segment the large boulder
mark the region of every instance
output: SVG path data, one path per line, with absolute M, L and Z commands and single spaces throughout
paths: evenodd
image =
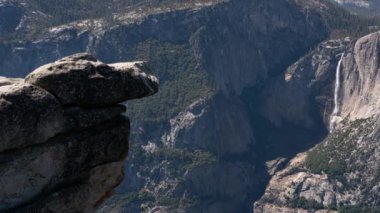
M 22 148 L 38 142 L 43 142 L 60 132 L 62 132 L 66 130 L 65 124 L 66 120 L 63 115 L 64 111 L 60 104 L 53 95 L 38 87 L 28 84 L 10 84 L 12 85 L 0 86 L 0 136 L 1 140 L 0 147 L 0 152 L 9 149 Z
M 58 134 L 74 129 L 82 129 L 90 127 L 112 119 L 126 111 L 125 106 L 121 105 L 115 105 L 99 108 L 90 108 L 70 107 L 64 108 L 54 96 L 39 87 L 24 83 L 20 80 L 4 79 L 0 79 L 0 136 L 1 140 L 0 147 L 0 152 L 13 149 L 19 149 L 36 144 L 43 143 L 50 138 Z M 2 87 L 1 82 L 5 82 Z
M 26 77 L 26 82 L 40 87 L 52 93 L 63 105 L 68 106 L 97 107 L 110 105 L 119 103 L 130 99 L 139 98 L 151 95 L 158 91 L 158 80 L 153 76 L 145 74 L 151 72 L 143 62 L 120 63 L 112 65 L 108 65 L 101 62 L 91 55 L 84 53 L 70 56 L 38 68 Z
M 101 203 L 120 182 L 123 178 L 123 167 L 129 146 L 130 123 L 128 118 L 123 115 L 126 110 L 125 106 L 118 103 L 134 98 L 139 98 L 153 94 L 158 91 L 158 83 L 157 79 L 142 72 L 148 70 L 142 62 L 122 63 L 111 66 L 102 63 L 92 56 L 87 54 L 77 54 L 39 68 L 25 80 L 0 77 L 0 212 L 93 212 L 97 205 Z
M 139 98 L 151 95 L 158 91 L 158 81 L 154 76 L 148 75 L 142 71 L 150 71 L 143 62 L 120 63 L 109 66 L 99 61 L 89 54 L 77 54 L 39 68 L 28 76 L 26 80 L 0 77 L 0 135 L 1 139 L 0 152 L 12 149 L 18 149 L 43 142 L 56 135 L 73 129 L 86 128 L 111 119 L 125 111 L 125 107 L 117 104 L 134 98 Z

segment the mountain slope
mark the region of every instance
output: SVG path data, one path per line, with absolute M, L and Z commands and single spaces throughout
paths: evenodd
M 320 16 L 311 9 L 305 10 L 291 2 L 270 0 L 270 1 L 255 0 L 251 2 L 243 1 L 188 3 L 178 3 L 167 6 L 161 5 L 145 10 L 134 7 L 117 16 L 117 22 L 110 22 L 105 19 L 75 22 L 51 28 L 35 35 L 35 39 L 21 42 L 4 43 L 1 48 L 1 74 L 11 76 L 21 76 L 40 64 L 71 53 L 87 51 L 95 54 L 105 62 L 125 60 L 146 60 L 156 69 L 156 74 L 161 81 L 161 92 L 149 100 L 130 104 L 129 111 L 133 123 L 131 156 L 126 167 L 126 179 L 109 205 L 105 206 L 102 210 L 107 212 L 110 208 L 138 212 L 142 209 L 179 209 L 191 212 L 214 212 L 239 210 L 244 211 L 250 210 L 252 201 L 259 196 L 264 183 L 268 179 L 262 160 L 258 159 L 258 141 L 250 115 L 252 110 L 245 99 L 251 91 L 262 86 L 269 77 L 278 75 L 290 64 L 327 36 L 327 30 Z
M 340 80 L 342 85 L 338 94 L 338 112 L 335 117 L 325 117 L 326 123 L 335 122 L 336 127 L 331 132 L 322 142 L 307 152 L 300 154 L 289 163 L 286 168 L 275 175 L 270 182 L 263 197 L 255 205 L 255 212 L 271 212 L 276 211 L 299 212 L 312 212 L 323 209 L 333 212 L 379 212 L 379 168 L 378 163 L 380 159 L 378 144 L 380 140 L 379 134 L 380 116 L 379 89 L 378 57 L 379 33 L 374 33 L 358 40 L 346 43 L 339 41 L 332 41 L 323 45 L 304 59 L 294 65 L 295 69 L 289 70 L 287 74 L 288 84 L 297 84 L 301 81 L 312 82 L 312 84 L 320 84 L 324 79 L 306 80 L 308 73 L 317 76 L 324 72 L 333 72 L 337 65 L 336 53 L 343 54 Z M 301 70 L 310 63 L 320 65 L 307 69 Z M 326 51 L 333 57 L 324 59 L 320 55 L 326 56 Z M 302 76 L 294 79 L 295 74 Z M 282 90 L 291 89 L 290 87 L 286 87 Z M 331 68 L 328 64 L 335 64 Z
M 351 12 L 366 16 L 379 16 L 380 10 L 380 1 L 376 0 L 333 0 L 335 1 L 339 4 L 351 11 Z
M 162 1 L 126 2 L 126 5 L 118 5 L 123 1 L 115 1 L 116 7 L 108 8 L 105 2 L 93 3 L 90 12 L 83 13 L 77 0 L 68 19 L 61 19 L 59 10 L 67 6 L 63 1 L 49 9 L 42 1 L 35 1 L 36 5 L 29 5 L 27 1 L 14 1 L 14 7 L 20 7 L 23 12 L 16 28 L 5 33 L 0 46 L 0 74 L 8 76 L 23 76 L 39 65 L 76 52 L 91 52 L 107 63 L 123 60 L 146 60 L 155 71 L 161 82 L 161 91 L 155 96 L 143 101 L 128 103 L 128 113 L 133 121 L 132 126 L 131 155 L 125 168 L 126 179 L 108 202 L 100 208 L 98 212 L 139 212 L 143 211 L 184 212 L 242 212 L 251 211 L 253 202 L 261 196 L 270 177 L 283 168 L 292 157 L 309 149 L 326 138 L 331 114 L 333 110 L 335 70 L 339 59 L 336 55 L 346 50 L 352 43 L 350 39 L 326 42 L 320 45 L 315 52 L 309 52 L 327 37 L 357 36 L 370 32 L 377 23 L 372 20 L 359 18 L 324 0 L 289 0 L 179 1 Z M 345 105 L 366 109 L 357 97 L 345 100 L 354 104 Z M 40 30 L 34 27 L 42 18 L 47 21 Z M 105 11 L 104 16 L 95 11 L 103 6 Z M 354 109 L 342 108 L 345 116 Z M 19 37 L 13 38 L 15 32 Z M 346 58 L 344 64 L 350 63 Z M 351 97 L 350 93 L 343 97 Z M 365 91 L 369 93 L 369 87 Z

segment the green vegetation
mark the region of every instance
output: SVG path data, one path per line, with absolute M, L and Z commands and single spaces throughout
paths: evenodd
M 179 200 L 178 198 L 169 197 L 165 196 L 159 196 L 157 199 L 157 203 L 158 205 L 167 206 L 172 206 L 178 204 Z
M 354 206 L 345 206 L 339 209 L 339 213 L 380 213 L 380 206 L 372 207 Z
M 112 1 L 94 0 L 64 0 L 66 1 L 54 0 L 49 1 L 43 0 L 28 0 L 26 5 L 28 11 L 39 11 L 46 15 L 39 17 L 35 22 L 29 23 L 27 31 L 15 33 L 2 38 L 2 42 L 13 42 L 29 40 L 33 40 L 45 31 L 48 27 L 56 26 L 76 21 L 90 19 L 102 19 L 110 23 L 119 24 L 118 20 L 113 17 L 118 13 L 125 13 L 133 8 L 139 8 L 139 10 L 149 12 L 155 7 L 176 8 L 180 5 L 187 4 L 193 4 L 203 1 L 197 0 L 189 0 L 185 2 L 174 0 L 116 0 Z M 320 0 L 329 6 L 326 8 L 320 8 L 316 9 L 321 15 L 327 24 L 332 38 L 341 38 L 346 36 L 357 37 L 380 30 L 380 17 L 374 17 L 371 18 L 352 14 L 342 8 L 329 0 Z M 293 0 L 299 4 L 310 4 L 303 0 Z
M 133 148 L 133 160 L 143 165 L 154 164 L 159 163 L 163 161 L 168 161 L 172 162 L 172 167 L 173 167 L 172 171 L 174 176 L 178 177 L 186 170 L 191 170 L 198 167 L 205 165 L 211 164 L 217 162 L 217 160 L 215 156 L 209 152 L 197 150 L 195 151 L 186 150 L 171 148 L 160 148 L 153 152 L 147 152 L 142 149 L 137 143 Z
M 126 193 L 128 194 L 116 194 L 113 196 L 111 198 L 107 203 L 109 207 L 118 208 L 117 204 L 121 204 L 125 206 L 139 206 L 142 204 L 156 205 L 169 206 L 174 206 L 179 204 L 179 199 L 166 196 L 162 195 L 157 196 L 157 197 L 151 192 L 146 189 L 141 189 L 138 193 L 134 192 Z
M 134 192 L 126 193 L 128 194 L 118 194 L 113 197 L 113 201 L 114 199 L 116 202 L 124 203 L 122 204 L 128 205 L 138 202 L 155 202 L 155 199 L 154 194 L 145 189 L 141 189 L 138 193 Z M 122 202 L 121 201 L 122 199 Z
M 331 37 L 336 38 L 341 38 L 346 36 L 355 37 L 359 37 L 363 36 L 372 32 L 378 31 L 380 26 L 380 18 L 375 17 L 373 18 L 366 17 L 355 15 L 343 9 L 339 6 L 333 3 L 330 3 L 330 7 L 328 8 L 328 12 L 322 14 L 325 20 L 326 20 L 331 31 Z
M 345 160 L 347 156 L 346 155 L 355 148 L 352 144 L 346 144 L 342 141 L 338 140 L 340 139 L 344 140 L 344 137 L 341 136 L 347 132 L 332 134 L 328 139 L 330 142 L 326 146 L 318 145 L 316 148 L 309 152 L 305 163 L 308 168 L 314 173 L 318 173 L 319 174 L 323 172 L 334 177 L 338 177 L 344 174 L 344 172 L 347 170 Z
M 122 206 L 135 207 L 142 208 L 141 210 L 145 212 L 148 209 L 145 207 L 157 205 L 178 208 L 179 205 L 182 208 L 188 208 L 195 205 L 199 204 L 199 199 L 194 197 L 190 198 L 181 198 L 181 199 L 169 196 L 157 194 L 156 195 L 148 190 L 144 188 L 137 192 L 132 192 L 124 194 L 125 193 L 119 193 L 115 194 L 107 201 L 105 206 L 111 209 L 122 209 Z
M 208 152 L 201 151 L 197 151 L 193 153 L 192 154 L 192 158 L 191 162 L 185 165 L 186 170 L 191 170 L 198 167 L 205 165 L 211 164 L 217 162 L 216 157 L 212 154 Z
M 163 169 L 165 178 L 170 178 L 170 185 L 179 186 L 187 183 L 184 175 L 186 172 L 205 165 L 209 165 L 218 162 L 215 156 L 209 152 L 197 150 L 189 150 L 170 148 L 158 148 L 154 151 L 146 151 L 137 143 L 133 143 L 132 146 L 131 155 L 128 160 L 132 164 L 140 165 L 141 167 L 140 171 L 143 176 L 146 173 L 152 173 L 151 168 L 159 167 Z M 146 189 L 141 191 L 133 197 L 127 199 L 136 203 L 143 203 L 149 205 L 153 203 L 157 205 L 169 206 L 177 208 L 179 204 L 183 208 L 187 208 L 198 204 L 199 202 L 197 198 L 193 197 L 188 197 L 179 199 L 178 197 L 174 197 L 170 194 L 153 194 Z
M 319 174 L 323 172 L 334 178 L 341 179 L 343 178 L 343 174 L 352 171 L 354 171 L 360 168 L 360 165 L 356 165 L 347 163 L 346 161 L 351 155 L 356 148 L 356 144 L 360 137 L 368 135 L 371 130 L 372 124 L 372 119 L 361 119 L 351 122 L 345 127 L 340 130 L 329 135 L 329 137 L 322 143 L 318 145 L 313 149 L 309 152 L 305 162 L 305 165 L 311 172 Z
M 63 1 L 59 0 L 28 0 L 27 4 L 30 10 L 39 11 L 49 16 L 49 19 L 42 20 L 43 22 L 38 24 L 42 27 L 46 27 L 58 25 L 67 23 L 79 20 L 103 18 L 107 20 L 113 20 L 113 15 L 118 12 L 126 11 L 131 6 L 154 5 L 158 5 L 158 3 L 152 3 L 156 0 L 115 0 L 111 1 L 97 0 L 67 0 Z
M 119 5 L 124 1 L 117 1 L 116 3 L 112 1 L 94 0 L 67 0 L 63 1 L 59 0 L 28 0 L 26 4 L 27 10 L 32 11 L 38 11 L 44 14 L 36 20 L 28 23 L 28 29 L 24 32 L 13 33 L 2 38 L 1 37 L 1 42 L 5 43 L 9 43 L 28 40 L 33 40 L 35 39 L 50 27 L 56 26 L 80 20 L 89 19 L 95 19 L 102 18 L 108 21 L 115 21 L 113 17 L 113 12 L 122 5 Z M 126 0 L 123 4 L 125 7 L 130 4 L 131 0 Z
M 154 194 L 145 189 L 141 189 L 139 192 L 137 197 L 139 201 L 144 202 L 153 202 L 155 201 L 155 197 Z
M 52 17 L 49 21 L 44 24 L 51 25 L 56 25 L 70 22 L 78 20 L 100 18 L 108 18 L 113 19 L 112 15 L 117 12 L 124 12 L 130 8 L 131 6 L 143 8 L 146 10 L 151 7 L 158 6 L 163 6 L 168 7 L 178 2 L 178 0 L 114 0 L 110 1 L 98 0 L 49 0 L 50 1 L 42 0 L 28 0 L 28 5 L 34 10 L 40 11 Z M 195 0 L 187 0 L 187 3 L 196 2 Z
M 293 0 L 296 4 L 301 5 L 304 7 L 313 8 L 322 16 L 323 20 L 327 23 L 327 27 L 330 32 L 330 38 L 343 38 L 348 36 L 355 38 L 363 36 L 372 32 L 378 31 L 380 26 L 380 17 L 369 17 L 353 14 L 343 8 L 335 2 L 331 0 L 319 0 L 322 4 L 326 5 L 326 7 L 315 1 Z
M 40 36 L 50 27 L 62 25 L 76 21 L 101 19 L 114 25 L 118 25 L 121 23 L 119 19 L 115 18 L 117 14 L 125 14 L 130 11 L 133 10 L 143 11 L 144 13 L 148 14 L 158 8 L 163 8 L 174 9 L 186 4 L 195 4 L 203 1 L 199 0 L 188 0 L 184 2 L 176 0 L 114 0 L 110 1 L 98 0 L 67 0 L 63 1 L 59 0 L 30 0 L 26 1 L 21 1 L 24 5 L 27 11 L 34 13 L 30 22 L 28 22 L 28 28 L 24 31 L 19 31 L 16 33 L 12 33 L 1 38 L 2 43 L 24 42 L 37 39 Z M 90 25 L 87 28 L 92 29 Z
M 166 206 L 172 206 L 176 207 L 180 206 L 185 209 L 198 204 L 199 203 L 199 199 L 193 198 L 189 199 L 185 198 L 186 199 L 180 199 L 172 197 L 164 196 L 158 196 L 156 202 L 157 205 Z
M 196 69 L 197 63 L 194 54 L 189 45 L 185 44 L 179 45 L 161 42 L 154 40 L 148 40 L 139 44 L 135 50 L 136 60 L 144 60 L 149 62 L 150 67 L 154 67 L 155 74 L 160 80 L 160 89 L 159 93 L 152 97 L 146 99 L 128 102 L 128 108 L 129 114 L 133 121 L 145 121 L 153 125 L 159 123 L 166 122 L 195 101 L 201 98 L 206 98 L 210 97 L 214 94 L 214 90 L 209 81 L 207 73 Z
M 314 210 L 322 209 L 325 207 L 321 204 L 313 200 L 308 200 L 304 198 L 298 198 L 296 199 L 291 200 L 290 205 L 293 208 L 311 209 L 316 209 Z
M 98 18 L 103 17 L 107 15 L 111 15 L 113 13 L 109 10 L 113 7 L 113 1 L 94 0 L 67 0 L 63 1 L 59 0 L 48 0 L 50 1 L 42 0 L 28 0 L 28 4 L 32 7 L 31 9 L 40 11 L 53 17 L 48 24 L 53 25 L 61 24 L 77 20 L 91 18 Z M 130 1 L 126 0 L 126 6 Z

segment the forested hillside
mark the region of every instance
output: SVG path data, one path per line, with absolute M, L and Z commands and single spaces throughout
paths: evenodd
M 298 0 L 294 0 L 296 4 L 306 6 L 310 8 L 318 8 L 319 13 L 321 14 L 323 18 L 326 22 L 329 29 L 331 38 L 339 38 L 348 36 L 351 37 L 358 37 L 363 36 L 369 33 L 374 32 L 380 29 L 380 18 L 375 16 L 367 16 L 360 14 L 355 14 L 347 8 L 345 9 L 335 2 L 331 0 L 312 0 L 308 1 Z
M 348 10 L 355 14 L 357 14 L 369 17 L 378 16 L 380 15 L 380 1 L 378 0 L 333 0 Z
M 174 10 L 183 7 L 191 7 L 201 4 L 224 1 L 225 0 L 208 0 L 204 1 L 200 0 L 117 0 L 110 1 L 96 0 L 70 0 L 64 1 L 54 0 L 50 1 L 42 0 L 6 0 L 0 3 L 1 10 L 0 11 L 0 19 L 4 22 L 17 22 L 9 32 L 3 36 L 0 32 L 0 36 L 2 42 L 16 42 L 26 40 L 32 40 L 37 38 L 43 34 L 48 28 L 66 24 L 73 22 L 78 22 L 86 20 L 92 23 L 85 22 L 86 28 L 94 28 L 94 23 L 99 21 L 108 23 L 108 25 L 117 25 L 122 24 L 122 16 L 129 13 L 142 14 L 148 14 L 154 11 L 156 12 L 163 9 L 168 10 Z M 9 9 L 20 11 L 16 14 L 12 11 L 13 15 L 9 15 Z M 3 26 L 0 23 L 0 28 Z
M 116 0 L 112 1 L 94 0 L 70 0 L 64 1 L 54 0 L 50 1 L 42 0 L 8 0 L 1 4 L 0 7 L 10 7 L 19 8 L 23 13 L 19 20 L 20 24 L 8 34 L 4 35 L 0 35 L 2 42 L 17 41 L 28 39 L 34 39 L 44 32 L 47 28 L 82 20 L 90 20 L 95 21 L 100 19 L 114 25 L 120 24 L 120 16 L 132 11 L 136 11 L 148 13 L 153 10 L 161 8 L 176 8 L 185 5 L 196 5 L 200 3 L 224 1 L 227 0 L 211 0 L 207 1 L 193 0 Z M 329 29 L 332 37 L 336 38 L 346 36 L 350 36 L 359 37 L 379 29 L 380 23 L 380 18 L 353 14 L 343 9 L 336 3 L 329 0 L 307 1 L 293 0 L 296 4 L 316 9 L 316 5 L 323 4 L 324 6 L 319 8 L 320 13 L 328 24 Z M 9 19 L 8 15 L 4 21 L 10 21 L 10 19 L 17 19 L 17 16 Z M 0 11 L 0 16 L 4 13 L 5 17 L 6 13 Z

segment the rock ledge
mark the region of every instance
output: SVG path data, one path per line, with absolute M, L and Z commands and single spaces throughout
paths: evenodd
M 9 79 L 0 76 L 0 212 L 6 211 L 19 212 L 91 212 L 104 198 L 123 178 L 123 166 L 128 150 L 128 140 L 130 129 L 129 119 L 121 114 L 125 112 L 125 106 L 119 103 L 132 99 L 145 97 L 155 94 L 158 90 L 158 79 L 145 73 L 150 71 L 143 62 L 120 63 L 113 65 L 104 64 L 89 54 L 76 54 L 38 68 L 24 79 Z

